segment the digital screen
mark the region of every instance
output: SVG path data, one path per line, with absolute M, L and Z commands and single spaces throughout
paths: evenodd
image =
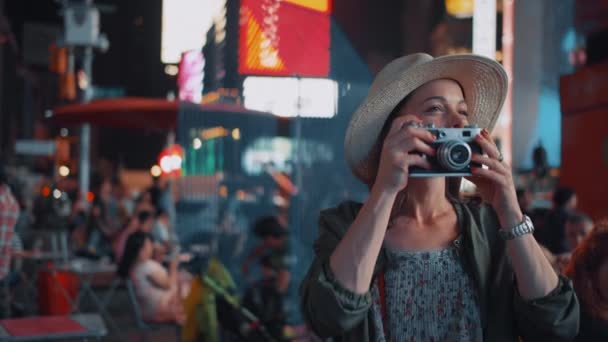
M 239 56 L 239 73 L 249 75 L 325 77 L 329 74 L 330 22 L 331 0 L 242 0 L 240 13 Z

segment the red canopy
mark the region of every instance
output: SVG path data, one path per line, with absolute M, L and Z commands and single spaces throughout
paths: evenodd
M 100 126 L 137 129 L 146 128 L 167 130 L 176 128 L 178 111 L 181 101 L 170 101 L 162 99 L 126 97 L 119 98 L 95 100 L 85 104 L 70 104 L 56 108 L 49 120 L 62 125 L 73 125 L 87 123 Z M 259 114 L 268 115 L 267 113 L 252 111 L 238 105 L 219 103 L 212 104 L 201 104 L 200 108 L 202 112 L 237 113 Z

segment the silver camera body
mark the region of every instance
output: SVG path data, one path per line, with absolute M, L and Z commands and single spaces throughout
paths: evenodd
M 481 133 L 481 129 L 476 126 L 466 126 L 463 128 L 437 128 L 432 125 L 429 126 L 421 126 L 437 137 L 434 143 L 429 145 L 437 151 L 436 156 L 423 155 L 432 165 L 432 169 L 426 169 L 414 166 L 410 168 L 409 173 L 410 177 L 459 177 L 472 175 L 471 171 L 471 167 L 481 167 L 481 165 L 470 161 L 473 153 L 482 154 L 482 148 L 475 142 L 475 137 Z

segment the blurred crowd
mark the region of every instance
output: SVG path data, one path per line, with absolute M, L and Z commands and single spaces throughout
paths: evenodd
M 117 276 L 130 282 L 135 290 L 144 319 L 151 322 L 171 322 L 182 326 L 182 340 L 220 340 L 291 340 L 301 336 L 302 332 L 290 317 L 297 308 L 297 275 L 301 270 L 294 269 L 296 253 L 293 248 L 293 234 L 288 228 L 288 222 L 281 216 L 250 217 L 247 234 L 250 238 L 247 253 L 243 253 L 235 263 L 234 254 L 218 250 L 226 247 L 212 237 L 205 252 L 192 250 L 181 244 L 176 233 L 170 188 L 164 180 L 155 178 L 151 186 L 134 196 L 118 180 L 102 179 L 94 183 L 92 194 L 86 200 L 74 195 L 75 200 L 67 204 L 41 189 L 28 209 L 23 192 L 3 171 L 0 181 L 0 276 L 4 283 L 19 284 L 19 272 L 10 256 L 17 251 L 49 248 L 39 241 L 45 232 L 42 226 L 53 226 L 57 216 L 61 218 L 60 231 L 68 231 L 69 256 L 117 265 Z M 548 174 L 534 177 L 516 191 L 522 211 L 532 218 L 536 229 L 534 234 L 556 271 L 571 278 L 582 306 L 581 327 L 593 334 L 608 330 L 608 223 L 594 221 L 577 207 L 577 191 L 568 187 L 552 187 Z M 548 207 L 544 201 L 549 198 L 552 203 Z

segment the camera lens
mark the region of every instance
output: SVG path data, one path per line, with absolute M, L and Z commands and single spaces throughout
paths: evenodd
M 452 171 L 461 170 L 469 165 L 471 158 L 471 150 L 469 146 L 466 142 L 458 140 L 452 140 L 444 143 L 437 149 L 437 158 L 440 165 L 447 170 Z

